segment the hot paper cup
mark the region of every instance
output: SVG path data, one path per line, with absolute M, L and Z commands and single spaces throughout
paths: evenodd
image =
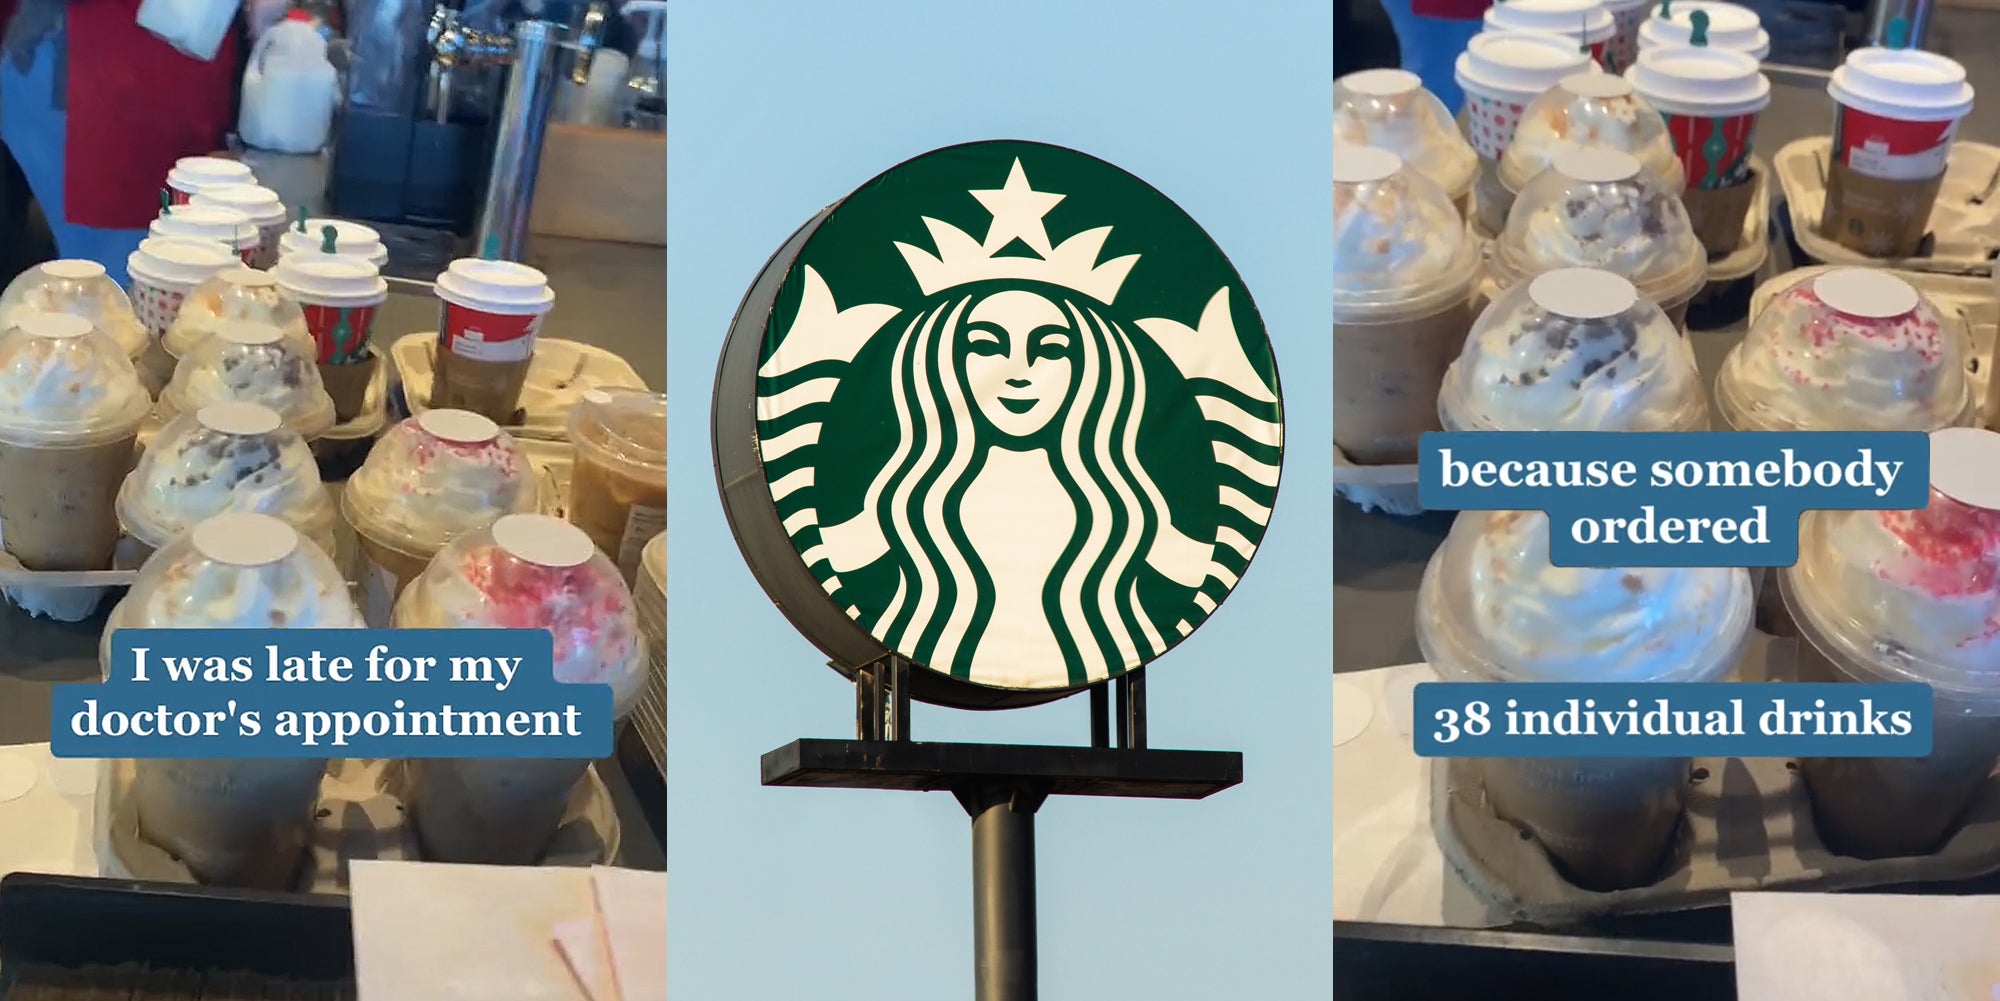
M 197 241 L 213 241 L 227 246 L 247 264 L 252 263 L 261 242 L 261 236 L 256 224 L 248 214 L 233 208 L 187 205 L 173 207 L 149 224 L 149 235 L 153 237 Z
M 257 228 L 259 240 L 255 253 L 246 259 L 254 268 L 267 269 L 276 263 L 280 239 L 288 224 L 285 208 L 277 193 L 269 189 L 255 184 L 233 184 L 208 188 L 196 194 L 188 203 L 194 206 L 231 209 L 248 215 Z
M 435 288 L 441 302 L 436 377 L 431 406 L 470 410 L 503 425 L 514 423 L 522 385 L 533 356 L 538 330 L 556 300 L 543 272 L 513 262 L 460 259 L 438 278 Z
M 193 195 L 217 186 L 255 183 L 255 177 L 250 168 L 239 161 L 215 157 L 197 156 L 181 158 L 168 174 L 167 181 L 171 202 L 176 205 L 188 204 Z
M 1617 32 L 1615 17 L 1601 0 L 1506 0 L 1487 7 L 1483 18 L 1484 30 L 1489 31 L 1528 31 L 1548 33 L 1571 39 L 1578 49 L 1586 51 L 1591 60 L 1603 64 L 1607 45 Z
M 1770 53 L 1770 39 L 1756 11 L 1735 4 L 1705 0 L 1674 0 L 1668 7 L 1667 16 L 1659 16 L 1656 4 L 1642 9 L 1652 16 L 1642 17 L 1637 40 L 1642 51 L 1658 48 L 1691 47 L 1693 34 L 1692 15 L 1698 11 L 1707 14 L 1706 47 L 1741 52 L 1761 62 Z
M 1625 78 L 1661 113 L 1687 183 L 1682 198 L 1697 235 L 1710 253 L 1726 253 L 1737 247 L 1754 192 L 1749 166 L 1752 139 L 1762 111 L 1770 102 L 1770 81 L 1758 71 L 1758 62 L 1747 54 L 1722 49 L 1682 47 L 1646 49 Z
M 323 253 L 325 229 L 332 227 L 336 235 L 335 254 L 362 258 L 379 269 L 387 266 L 388 251 L 378 232 L 370 227 L 344 220 L 328 219 L 307 219 L 302 230 L 296 225 L 284 231 L 280 238 L 279 249 L 280 257 L 296 253 Z
M 1465 92 L 1462 123 L 1468 139 L 1482 161 L 1476 188 L 1474 214 L 1481 229 L 1493 234 L 1503 227 L 1512 196 L 1498 180 L 1497 166 L 1528 104 L 1569 75 L 1598 69 L 1590 57 L 1560 37 L 1533 31 L 1485 31 L 1473 37 L 1455 63 L 1455 80 Z
M 334 400 L 337 420 L 345 423 L 358 416 L 380 357 L 371 349 L 371 327 L 378 310 L 387 297 L 387 285 L 374 266 L 361 259 L 339 255 L 301 254 L 281 259 L 276 273 L 281 286 L 299 301 L 314 341 L 320 374 Z
M 223 270 L 242 266 L 239 257 L 221 243 L 152 237 L 142 241 L 138 249 L 128 256 L 127 267 L 131 285 L 130 292 L 135 312 L 148 331 L 149 341 L 147 351 L 138 367 L 142 380 L 150 392 L 157 395 L 171 377 L 173 364 L 161 343 L 188 294 L 201 282 Z
M 1962 66 L 1950 58 L 1925 51 L 1866 48 L 1850 53 L 1827 87 L 1836 103 L 1831 162 L 1821 233 L 1843 245 L 1874 257 L 1901 257 L 1915 253 L 1925 234 L 1958 125 L 1973 108 L 1974 93 Z

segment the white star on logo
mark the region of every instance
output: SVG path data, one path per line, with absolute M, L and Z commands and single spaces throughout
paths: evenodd
M 1020 161 L 1016 158 L 1003 188 L 969 191 L 992 215 L 992 222 L 982 248 L 989 254 L 996 252 L 1017 237 L 1033 250 L 1045 258 L 1052 254 L 1053 249 L 1043 223 L 1043 217 L 1067 195 L 1035 191 L 1031 188 Z

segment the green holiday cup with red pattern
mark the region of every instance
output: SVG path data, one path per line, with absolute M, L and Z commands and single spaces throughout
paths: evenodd
M 299 302 L 314 342 L 319 372 L 335 405 L 335 420 L 344 423 L 359 417 L 381 358 L 371 346 L 372 324 L 389 291 L 385 280 L 368 260 L 344 255 L 299 253 L 281 257 L 274 271 L 281 287 Z
M 1974 92 L 1960 63 L 1929 51 L 1872 47 L 1852 51 L 1832 76 L 1827 89 L 1836 102 L 1826 199 L 1819 232 L 1844 246 L 1879 259 L 1915 255 L 1929 227 L 1929 217 L 1939 191 L 1959 124 L 1973 108 Z
M 1698 238 L 1710 254 L 1728 253 L 1738 247 L 1756 187 L 1749 165 L 1752 141 L 1761 112 L 1771 103 L 1771 85 L 1754 57 L 1741 52 L 1707 47 L 1647 48 L 1624 76 L 1636 92 L 1661 113 L 1687 182 L 1682 198 Z
M 1490 235 L 1502 230 L 1513 196 L 1498 180 L 1498 164 L 1528 104 L 1569 75 L 1598 69 L 1588 53 L 1575 41 L 1538 31 L 1488 31 L 1475 35 L 1455 63 L 1455 79 L 1466 94 L 1460 121 L 1469 141 L 1480 158 L 1481 170 L 1475 186 L 1474 218 L 1479 228 Z

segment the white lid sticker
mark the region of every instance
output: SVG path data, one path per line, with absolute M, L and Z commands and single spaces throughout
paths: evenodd
M 2000 511 L 2000 433 L 1980 428 L 1955 427 L 1939 430 L 1930 435 L 1931 486 L 1944 495 L 1969 506 L 1992 511 Z
M 416 418 L 418 425 L 429 434 L 447 441 L 470 444 L 489 442 L 498 437 L 500 430 L 497 424 L 485 416 L 467 411 L 450 409 L 428 410 Z
M 255 435 L 273 433 L 282 425 L 282 419 L 276 411 L 260 404 L 236 401 L 227 401 L 208 405 L 200 409 L 196 415 L 198 422 L 208 429 L 230 435 Z
M 549 568 L 564 568 L 578 566 L 588 561 L 595 551 L 595 546 L 583 531 L 566 521 L 546 515 L 530 514 L 505 515 L 493 524 L 493 534 L 496 544 L 509 555 L 528 563 Z
M 1393 152 L 1375 147 L 1343 145 L 1334 150 L 1334 183 L 1353 184 L 1377 182 L 1387 179 L 1403 169 L 1403 159 Z
M 1591 183 L 1612 183 L 1628 180 L 1638 175 L 1642 168 L 1640 161 L 1630 153 L 1617 150 L 1594 148 L 1579 148 L 1560 153 L 1552 161 L 1552 166 L 1562 174 L 1576 180 Z
M 276 343 L 284 336 L 278 327 L 269 323 L 254 321 L 232 321 L 218 325 L 215 335 L 219 339 L 233 343 L 247 345 L 264 345 Z
M 1392 97 L 1414 92 L 1422 87 L 1421 78 L 1414 73 L 1403 69 L 1375 69 L 1356 72 L 1340 79 L 1341 84 L 1352 93 L 1378 97 Z
M 62 313 L 36 312 L 22 317 L 17 324 L 18 328 L 28 335 L 48 339 L 64 339 L 82 337 L 89 334 L 94 328 L 89 321 L 74 315 Z
M 262 566 L 279 561 L 293 554 L 298 548 L 300 537 L 294 528 L 280 519 L 265 514 L 231 513 L 216 516 L 195 526 L 192 532 L 192 544 L 197 553 L 215 562 L 242 567 Z
M 1844 268 L 1824 273 L 1814 280 L 1813 292 L 1826 305 L 1843 314 L 1868 319 L 1885 319 L 1903 316 L 1917 309 L 1921 296 L 1909 282 L 1879 270 L 1852 268 Z
M 1627 97 L 1633 93 L 1632 84 L 1620 76 L 1603 73 L 1578 73 L 1562 79 L 1560 86 L 1569 93 L 1582 97 L 1604 99 Z
M 43 273 L 56 279 L 81 281 L 106 276 L 106 271 L 103 265 L 95 261 L 74 259 L 51 261 L 42 266 Z
M 1529 287 L 1529 296 L 1538 307 L 1559 316 L 1576 319 L 1598 319 L 1616 315 L 1632 308 L 1639 299 L 1637 288 L 1628 279 L 1607 271 L 1585 268 L 1566 268 L 1547 272 L 1533 279 Z

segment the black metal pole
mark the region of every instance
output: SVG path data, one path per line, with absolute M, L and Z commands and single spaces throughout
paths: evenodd
M 972 818 L 976 1001 L 1035 1001 L 1038 996 L 1035 884 L 1034 815 L 1047 794 L 1013 788 L 980 788 L 959 793 L 960 801 Z

